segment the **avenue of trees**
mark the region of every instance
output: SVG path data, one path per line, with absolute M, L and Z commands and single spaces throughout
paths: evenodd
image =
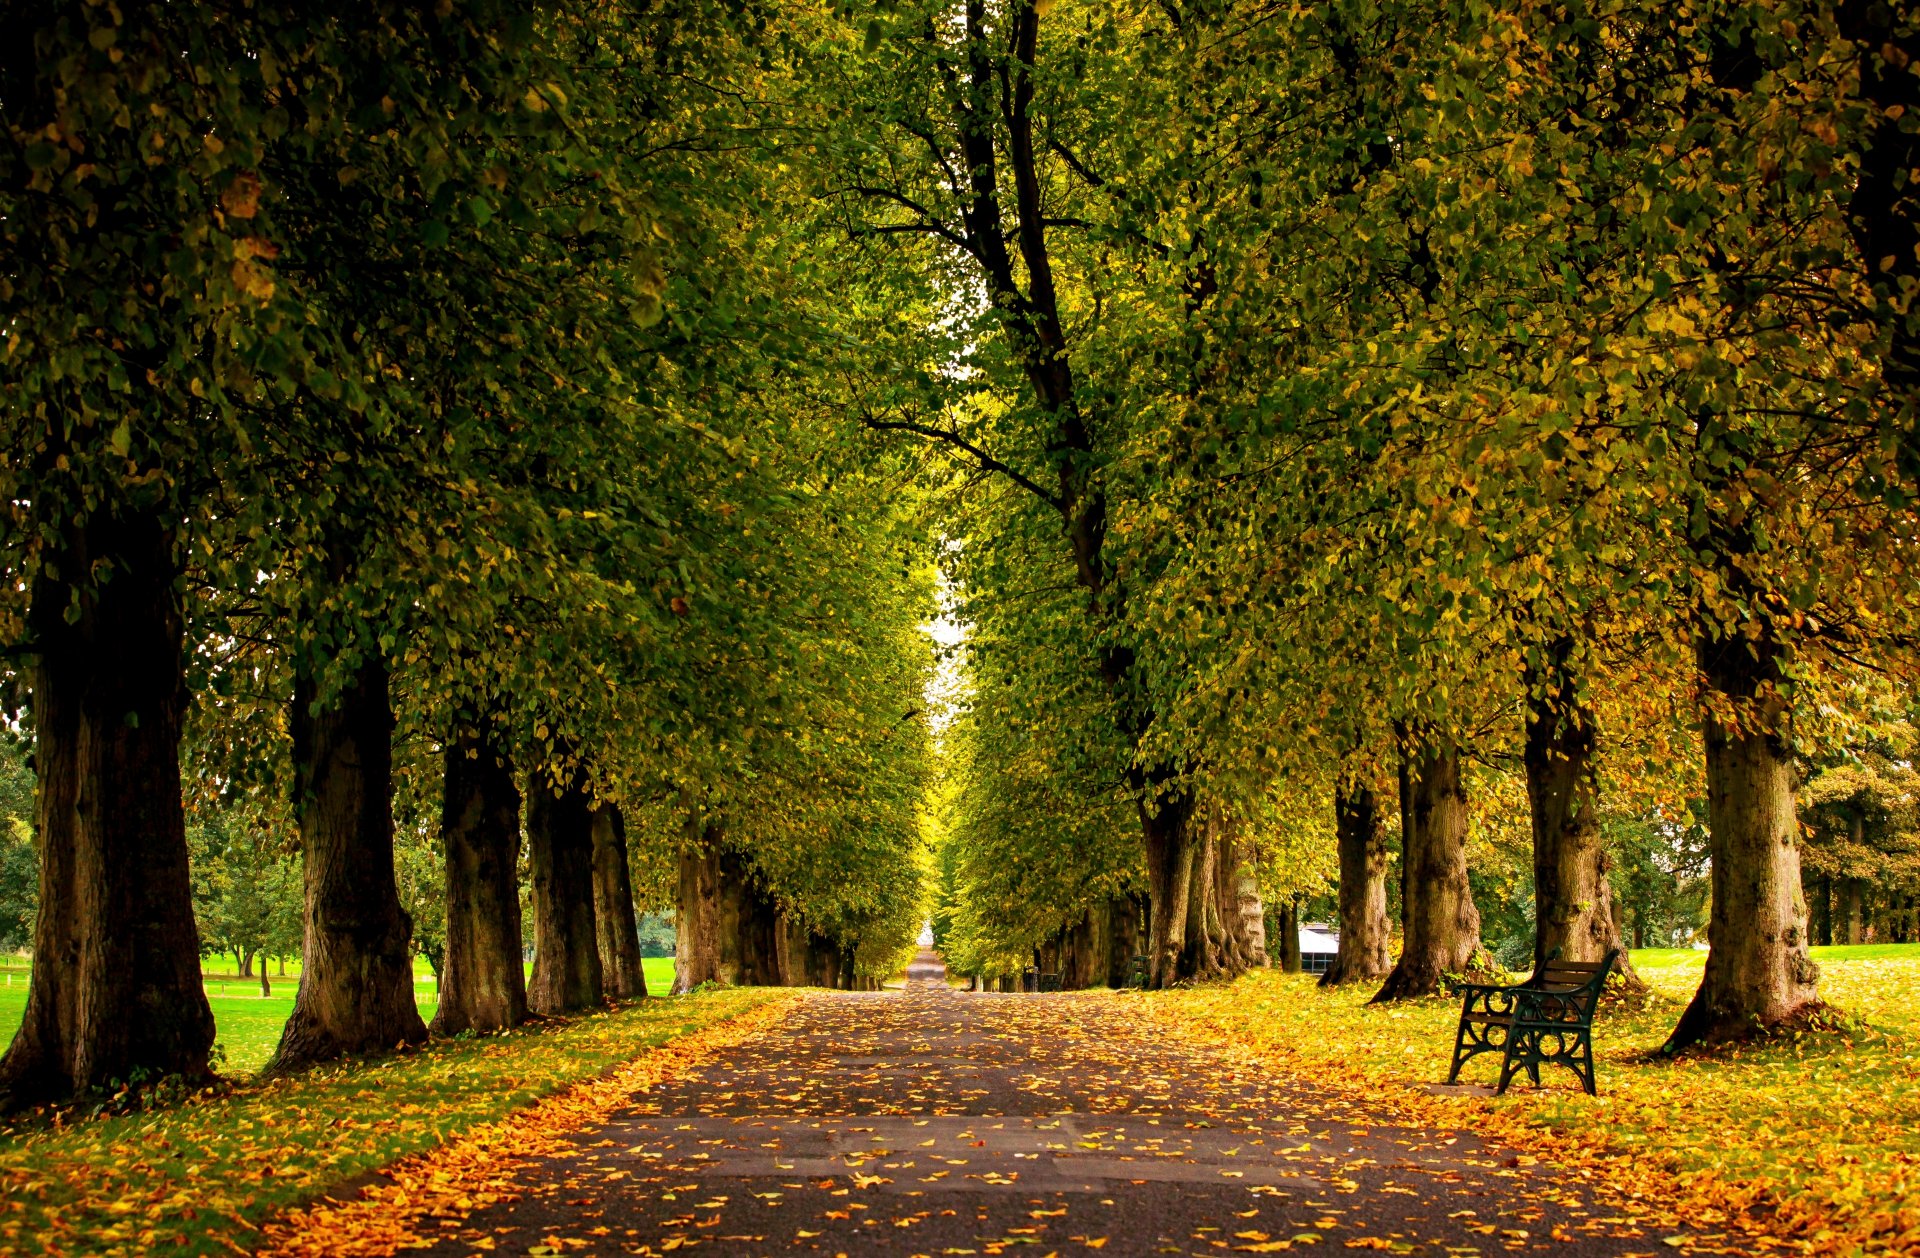
M 1526 927 L 1532 954 L 1594 960 L 1625 937 L 1625 882 L 1697 839 L 1711 953 L 1675 1048 L 1805 1021 L 1821 1004 L 1810 940 L 1913 905 L 1907 714 L 1915 661 L 1920 247 L 1914 200 L 1920 43 L 1906 6 L 1856 0 L 1604 4 L 1017 0 L 788 5 L 485 0 L 318 11 L 306 4 L 111 6 L 28 0 L 6 9 L 0 156 L 0 556 L 9 728 L 30 745 L 37 902 L 26 1018 L 0 1065 L 3 1099 L 24 1104 L 143 1074 L 204 1075 L 213 1034 L 198 959 L 297 896 L 302 972 L 273 1070 L 423 1040 L 410 963 L 424 952 L 442 980 L 434 1032 L 483 1031 L 643 994 L 635 910 L 676 909 L 678 982 L 869 984 L 892 970 L 939 885 L 941 926 L 963 968 L 1000 974 L 1038 958 L 1079 985 L 1118 981 L 1136 953 L 1156 986 L 1235 974 L 1269 959 L 1266 928 L 1332 888 L 1343 950 L 1329 981 L 1375 984 L 1381 1001 L 1430 995 Z M 963 628 L 971 692 L 937 737 L 927 708 L 937 564 Z M 406 907 L 424 875 L 442 880 L 437 938 Z M 286 857 L 271 886 L 233 888 L 243 853 Z M 1488 900 L 1530 903 L 1522 929 L 1482 918 Z
M 482 1031 L 643 993 L 632 874 L 679 862 L 683 924 L 692 869 L 718 869 L 708 902 L 751 894 L 783 958 L 844 986 L 887 971 L 919 926 L 919 800 L 928 762 L 920 707 L 933 576 L 918 493 L 891 453 L 856 439 L 845 392 L 877 369 L 792 225 L 803 191 L 778 181 L 777 132 L 746 95 L 783 55 L 753 11 L 483 2 L 453 6 L 379 5 L 323 14 L 306 5 L 8 6 L 0 96 L 9 134 L 0 163 L 5 319 L 5 627 L 36 788 L 37 901 L 26 1017 L 0 1065 L 0 1093 L 17 1105 L 144 1075 L 204 1076 L 215 1029 L 199 979 L 202 946 L 257 931 L 229 917 L 232 848 L 277 843 L 297 856 L 302 941 L 298 996 L 270 1070 L 425 1039 L 411 975 L 417 940 L 395 864 L 396 814 L 427 812 L 443 861 L 445 920 L 437 1032 Z M 682 984 L 729 977 L 739 943 L 716 928 L 681 942 Z M 522 861 L 535 963 L 523 978 Z
M 1619 942 L 1607 821 L 1688 831 L 1698 798 L 1710 878 L 1707 974 L 1672 1038 L 1676 1048 L 1803 1020 L 1819 1008 L 1795 776 L 1824 761 L 1873 763 L 1863 728 L 1903 714 L 1912 677 L 1914 434 L 1914 21 L 1905 6 L 1876 4 L 1402 5 L 969 5 L 880 18 L 887 57 L 847 64 L 849 131 L 835 191 L 875 272 L 910 271 L 966 297 L 957 393 L 937 412 L 896 407 L 868 425 L 915 432 L 974 474 L 954 576 L 977 665 L 947 801 L 949 930 L 982 966 L 1068 946 L 1086 915 L 1143 920 L 1154 983 L 1233 972 L 1255 956 L 1233 863 L 1331 831 L 1305 865 L 1337 868 L 1342 954 L 1332 981 L 1376 984 L 1380 1000 L 1428 994 L 1486 959 L 1469 844 L 1476 815 L 1530 818 L 1533 953 L 1594 960 Z M 1400 914 L 1398 960 L 1389 951 L 1389 876 Z

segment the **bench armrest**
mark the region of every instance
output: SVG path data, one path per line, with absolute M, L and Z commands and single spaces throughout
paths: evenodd
M 1463 994 L 1461 1013 L 1463 1019 L 1475 1012 L 1499 1016 L 1510 1016 L 1515 1011 L 1517 997 L 1522 989 L 1516 986 L 1508 986 L 1484 984 L 1459 984 L 1458 988 Z
M 1571 1025 L 1584 1025 L 1590 1023 L 1593 1010 L 1591 994 L 1584 988 L 1575 988 L 1556 991 L 1548 991 L 1536 988 L 1517 989 L 1513 1006 L 1513 1016 L 1518 1021 L 1535 1021 Z

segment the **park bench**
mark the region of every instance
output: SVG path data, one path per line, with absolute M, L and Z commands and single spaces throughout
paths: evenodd
M 1599 962 L 1560 961 L 1556 948 L 1526 981 L 1517 985 L 1459 984 L 1463 999 L 1448 1084 L 1456 1083 L 1463 1065 L 1479 1053 L 1502 1052 L 1502 1065 L 1497 1093 L 1503 1095 L 1516 1071 L 1524 1069 L 1538 1086 L 1540 1064 L 1560 1064 L 1574 1071 L 1589 1095 L 1596 1094 L 1591 1041 L 1592 1020 L 1601 993 L 1618 954 L 1616 949 Z
M 1061 975 L 1056 972 L 1040 972 L 1038 983 L 1038 992 L 1059 992 L 1062 988 L 1062 982 Z

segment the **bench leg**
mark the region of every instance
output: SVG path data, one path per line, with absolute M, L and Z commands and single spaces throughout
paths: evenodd
M 1539 1083 L 1537 1061 L 1523 1060 L 1520 1055 L 1530 1043 L 1527 1033 L 1517 1028 L 1510 1028 L 1503 1055 L 1501 1073 L 1496 1095 L 1504 1095 L 1513 1077 L 1524 1068 L 1537 1087 Z
M 1449 1077 L 1445 1082 L 1449 1085 L 1456 1084 L 1465 1060 L 1463 1053 L 1468 1026 L 1464 1016 L 1458 1024 Z
M 1597 1096 L 1590 1032 L 1582 1032 L 1577 1047 L 1574 1068 L 1588 1096 Z

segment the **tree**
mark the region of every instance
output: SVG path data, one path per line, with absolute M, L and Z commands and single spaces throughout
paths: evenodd
M 447 740 L 443 755 L 441 842 L 445 851 L 446 952 L 440 978 L 433 1032 L 445 1035 L 510 1028 L 525 1019 L 527 1007 L 519 895 L 518 860 L 521 847 L 521 794 L 497 722 L 476 716 Z
M 35 786 L 22 746 L 10 741 L 0 741 L 0 950 L 14 951 L 27 945 L 34 936 L 37 905 L 38 857 L 33 828 Z
M 1894 748 L 1867 746 L 1854 759 L 1823 767 L 1801 788 L 1802 821 L 1807 829 L 1806 870 L 1817 883 L 1812 923 L 1821 943 L 1867 943 L 1875 893 L 1888 898 L 1910 894 L 1920 868 L 1920 835 L 1916 835 L 1917 780 L 1912 766 L 1886 754 Z

